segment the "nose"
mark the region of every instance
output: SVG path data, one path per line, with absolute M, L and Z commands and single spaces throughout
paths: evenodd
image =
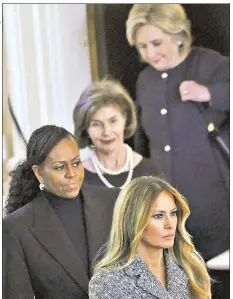
M 72 166 L 67 166 L 67 168 L 66 177 L 67 177 L 71 178 L 75 176 L 76 174 Z
M 173 227 L 172 222 L 172 221 L 171 217 L 167 216 L 169 217 L 166 217 L 164 225 L 165 229 L 172 229 L 172 225 Z
M 153 46 L 149 44 L 146 49 L 146 58 L 149 60 L 153 58 L 155 53 L 155 50 Z
M 110 131 L 110 128 L 108 124 L 105 124 L 103 127 L 103 132 L 104 136 L 108 136 Z

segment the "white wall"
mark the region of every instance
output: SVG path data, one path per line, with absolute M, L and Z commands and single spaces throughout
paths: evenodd
M 91 81 L 91 74 L 87 36 L 86 4 L 3 4 L 4 31 L 5 43 L 6 48 L 7 72 L 10 94 L 12 103 L 16 116 L 26 138 L 28 140 L 32 132 L 39 127 L 46 124 L 55 124 L 64 127 L 73 133 L 72 112 L 76 102 L 80 94 L 83 90 Z M 14 127 L 13 128 L 12 134 L 13 154 L 17 159 L 25 156 L 25 147 L 18 135 Z

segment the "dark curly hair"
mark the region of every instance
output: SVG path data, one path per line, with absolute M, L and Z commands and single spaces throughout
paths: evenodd
M 15 169 L 10 173 L 11 178 L 9 192 L 7 201 L 5 209 L 7 214 L 9 214 L 23 206 L 35 198 L 38 193 L 40 192 L 39 187 L 39 183 L 32 169 L 32 165 L 41 165 L 45 160 L 51 151 L 62 139 L 71 138 L 76 139 L 73 135 L 64 128 L 53 125 L 45 125 L 38 129 L 33 132 L 31 136 L 27 145 L 26 152 L 26 157 L 25 161 L 19 162 Z

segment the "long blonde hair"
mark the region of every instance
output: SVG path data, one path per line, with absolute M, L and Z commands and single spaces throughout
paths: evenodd
M 154 210 L 155 202 L 154 198 L 158 198 L 159 194 L 163 191 L 167 191 L 173 195 L 175 199 L 177 207 L 177 215 L 178 219 L 176 235 L 173 248 L 168 249 L 168 256 L 174 260 L 183 268 L 189 279 L 189 288 L 190 298 L 197 298 L 204 299 L 211 298 L 210 291 L 210 278 L 203 259 L 195 249 L 190 236 L 185 228 L 185 223 L 190 213 L 188 205 L 184 197 L 178 191 L 165 181 L 156 177 L 148 176 L 146 177 L 140 177 L 133 180 L 121 191 L 115 204 L 113 215 L 112 226 L 108 242 L 105 245 L 105 253 L 102 259 L 95 266 L 94 272 L 109 266 L 113 269 L 121 269 L 127 266 L 134 260 L 141 237 L 153 214 Z M 120 266 L 115 267 L 113 266 L 120 263 Z

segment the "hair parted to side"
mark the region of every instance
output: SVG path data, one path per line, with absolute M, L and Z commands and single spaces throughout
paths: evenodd
M 128 41 L 131 46 L 135 46 L 136 40 L 135 41 L 137 31 L 144 25 L 152 25 L 158 28 L 164 32 L 175 38 L 178 42 L 179 39 L 182 43 L 182 46 L 180 48 L 180 52 L 186 51 L 189 52 L 191 48 L 192 39 L 191 32 L 191 21 L 187 18 L 186 13 L 182 5 L 178 4 L 134 4 L 129 13 L 128 18 L 126 22 L 126 36 Z
M 45 125 L 34 131 L 31 135 L 27 145 L 26 152 L 26 159 L 18 164 L 14 170 L 10 174 L 11 178 L 9 192 L 7 201 L 5 209 L 7 214 L 11 213 L 32 200 L 36 196 L 39 191 L 39 183 L 31 167 L 34 165 L 40 166 L 44 162 L 51 151 L 61 140 L 69 138 L 73 138 L 75 140 L 74 136 L 64 128 L 53 125 Z
M 103 258 L 95 265 L 95 273 L 103 268 L 108 267 L 112 270 L 121 269 L 129 265 L 134 260 L 141 237 L 150 220 L 153 215 L 156 203 L 156 199 L 162 191 L 167 191 L 174 196 L 177 207 L 177 230 L 173 248 L 168 248 L 168 256 L 179 264 L 185 271 L 189 279 L 189 286 L 190 298 L 210 298 L 210 279 L 204 261 L 195 249 L 190 236 L 185 228 L 185 223 L 190 214 L 190 210 L 186 201 L 178 191 L 165 181 L 157 177 L 148 176 L 136 178 L 131 181 L 120 193 L 115 204 L 113 215 L 112 225 L 110 235 L 108 241 L 104 247 L 105 251 Z
M 105 106 L 117 106 L 125 117 L 126 118 L 126 122 L 124 135 L 125 139 L 131 137 L 135 132 L 137 124 L 136 111 L 135 105 L 132 99 L 126 89 L 121 85 L 119 81 L 105 78 L 105 79 L 98 81 L 94 82 L 85 89 L 81 95 L 74 109 L 73 114 L 73 118 L 75 130 L 74 134 L 79 144 L 80 148 L 83 148 L 91 145 L 91 141 L 88 136 L 87 131 L 89 127 L 94 114 L 101 108 Z

